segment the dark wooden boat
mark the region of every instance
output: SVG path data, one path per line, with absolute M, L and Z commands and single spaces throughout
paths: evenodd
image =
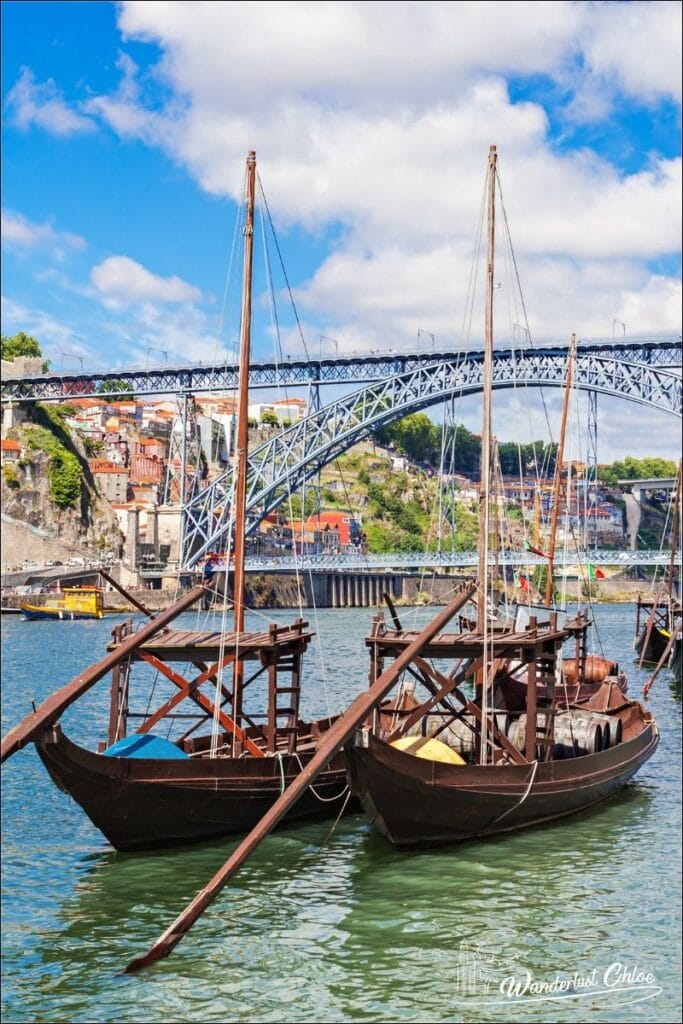
M 667 666 L 672 673 L 676 682 L 680 683 L 683 666 L 683 608 L 680 598 L 680 564 L 676 562 L 681 530 L 680 520 L 682 507 L 681 498 L 682 475 L 680 462 L 677 474 L 671 525 L 671 552 L 666 580 L 654 596 L 644 598 L 638 594 L 634 646 L 640 664 L 652 665 L 656 668 L 645 687 L 648 691 L 661 668 Z
M 259 821 L 281 793 L 301 771 L 316 751 L 314 742 L 297 753 L 262 757 L 203 757 L 180 759 L 102 756 L 71 743 L 57 724 L 43 731 L 35 740 L 39 755 L 55 784 L 76 801 L 116 850 L 129 851 L 184 844 L 248 831 Z M 338 812 L 348 791 L 344 758 L 340 754 L 318 782 L 290 812 L 287 821 L 308 820 Z
M 235 527 L 227 548 L 234 551 L 234 619 L 232 632 L 172 630 L 169 623 L 208 593 L 206 585 L 199 586 L 155 619 L 106 573 L 101 574 L 152 620 L 135 632 L 130 620 L 114 628 L 107 655 L 50 698 L 2 741 L 2 760 L 32 740 L 53 781 L 74 799 L 114 846 L 121 850 L 136 850 L 209 839 L 251 829 L 312 758 L 334 719 L 305 723 L 300 720 L 301 662 L 312 636 L 303 619 L 256 633 L 245 631 L 244 576 L 248 389 L 253 231 L 256 171 L 255 153 L 247 159 L 247 193 L 236 452 Z M 107 741 L 94 753 L 66 738 L 58 723 L 62 711 L 109 671 L 111 676 Z M 327 766 L 318 783 L 290 813 L 291 820 L 340 813 L 349 803 L 344 759 L 341 754 Z M 136 689 L 135 670 L 144 664 L 156 670 L 156 683 L 144 682 L 142 692 Z M 245 702 L 259 678 L 267 684 L 248 713 Z M 185 666 L 194 667 L 194 676 L 185 675 Z
M 357 743 L 347 748 L 352 788 L 374 826 L 396 846 L 409 848 L 451 843 L 537 825 L 591 807 L 619 791 L 654 752 L 660 739 L 656 724 L 640 705 L 629 704 L 622 714 L 629 717 L 628 731 L 620 745 L 602 752 L 566 760 L 502 765 L 498 764 L 458 766 L 422 759 L 394 748 L 371 733 L 359 733 Z
M 677 613 L 680 618 L 680 611 L 664 597 L 660 599 L 643 599 L 639 596 L 637 604 L 637 620 L 636 635 L 634 639 L 634 649 L 641 664 L 656 665 L 671 646 L 672 628 L 673 624 L 672 619 Z M 645 621 L 641 623 L 640 618 L 645 611 Z
M 416 708 L 414 692 L 404 714 L 399 706 L 390 717 L 376 713 L 347 746 L 350 784 L 376 828 L 398 847 L 419 847 L 460 841 L 540 824 L 591 807 L 619 790 L 654 752 L 660 735 L 651 714 L 638 702 L 626 700 L 617 666 L 587 654 L 588 619 L 582 615 L 562 623 L 551 607 L 553 567 L 562 455 L 572 369 L 568 368 L 556 472 L 545 609 L 516 624 L 497 626 L 488 611 L 492 431 L 491 422 L 496 155 L 494 146 L 489 153 L 487 287 L 478 585 L 476 628 L 452 634 L 440 633 L 423 643 L 407 668 L 415 683 L 427 692 Z M 371 656 L 371 690 L 388 659 L 399 659 L 417 638 L 404 632 L 393 610 L 394 629 L 387 629 L 379 616 L 367 641 Z M 565 645 L 574 647 L 574 659 L 562 659 Z

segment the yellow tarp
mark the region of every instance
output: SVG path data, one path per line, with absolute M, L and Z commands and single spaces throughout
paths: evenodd
M 417 757 L 442 763 L 461 765 L 466 763 L 457 752 L 438 739 L 412 736 L 404 736 L 392 742 L 390 746 Z

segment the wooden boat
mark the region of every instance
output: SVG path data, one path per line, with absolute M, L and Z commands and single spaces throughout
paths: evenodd
M 476 632 L 441 634 L 420 651 L 417 667 L 433 696 L 415 709 L 414 695 L 404 708 L 376 716 L 375 725 L 358 731 L 347 749 L 351 786 L 376 829 L 397 846 L 415 847 L 454 842 L 535 825 L 592 806 L 620 789 L 655 751 L 660 736 L 652 715 L 637 702 L 628 700 L 619 688 L 617 677 L 608 678 L 587 701 L 563 706 L 553 698 L 554 681 L 558 678 L 563 644 L 584 632 L 587 623 L 579 617 L 558 628 L 553 614 L 546 623 L 535 623 L 525 632 L 501 631 L 488 641 L 496 663 L 514 656 L 527 666 L 526 711 L 508 712 L 505 703 L 505 680 L 497 680 L 493 707 L 482 710 L 482 696 L 471 700 L 460 689 L 457 666 L 462 666 L 462 680 L 471 679 L 470 667 L 483 663 L 484 638 Z M 387 657 L 395 657 L 415 639 L 415 633 L 385 629 L 379 619 L 369 641 L 373 664 L 383 665 Z M 438 737 L 446 748 L 457 753 L 459 764 L 427 759 L 419 747 L 426 737 Z M 456 664 L 455 674 L 435 673 L 430 660 Z M 407 751 L 393 745 L 410 736 L 415 739 Z
M 43 605 L 37 605 L 27 601 L 20 602 L 20 610 L 25 619 L 32 620 L 70 621 L 85 619 L 100 619 L 104 617 L 103 598 L 103 591 L 100 587 L 82 586 L 84 587 L 63 588 L 62 597 L 50 597 Z
M 655 670 L 646 685 L 648 691 L 661 668 L 667 666 L 672 673 L 676 682 L 681 683 L 683 664 L 683 608 L 680 598 L 680 567 L 676 564 L 677 547 L 680 536 L 681 494 L 681 467 L 679 463 L 672 518 L 671 543 L 671 554 L 666 580 L 654 597 L 644 598 L 638 594 L 634 646 L 640 664 L 655 665 Z
M 587 682 L 586 632 L 589 624 L 582 616 L 560 623 L 557 613 L 548 608 L 545 622 L 532 615 L 522 628 L 494 626 L 488 615 L 489 536 L 492 429 L 491 425 L 496 157 L 494 146 L 489 153 L 486 334 L 484 394 L 477 615 L 476 630 L 435 636 L 421 647 L 408 668 L 415 681 L 427 690 L 426 699 L 402 715 L 400 707 L 390 718 L 377 712 L 346 747 L 352 788 L 376 828 L 398 847 L 417 847 L 454 842 L 535 825 L 588 808 L 618 791 L 654 752 L 660 738 L 654 718 L 642 705 L 623 696 L 618 675 L 608 675 L 586 701 L 578 703 L 563 690 L 562 653 L 565 644 L 574 643 L 577 686 Z M 387 630 L 379 619 L 367 642 L 371 652 L 371 685 L 389 657 L 398 659 L 417 638 L 403 632 L 394 614 L 394 630 Z M 551 543 L 547 588 L 552 588 L 553 547 Z M 519 693 L 524 692 L 524 711 L 518 708 Z M 462 689 L 473 685 L 472 697 Z M 565 414 L 559 448 L 562 452 Z M 557 515 L 557 492 L 552 518 Z
M 259 634 L 244 630 L 244 543 L 245 529 L 248 383 L 251 307 L 251 278 L 256 168 L 254 152 L 247 159 L 247 191 L 237 439 L 234 552 L 234 627 L 231 632 L 171 630 L 172 620 L 207 594 L 205 585 L 196 587 L 155 619 L 108 574 L 102 574 L 152 620 L 135 632 L 130 620 L 115 628 L 105 657 L 51 697 L 3 740 L 2 759 L 32 740 L 54 783 L 71 796 L 118 850 L 135 850 L 208 839 L 250 829 L 309 762 L 334 719 L 308 723 L 300 721 L 301 661 L 312 636 L 302 618 L 287 626 L 272 625 Z M 94 753 L 76 744 L 63 733 L 58 720 L 64 708 L 111 671 L 108 737 Z M 341 753 L 328 765 L 317 784 L 291 813 L 292 820 L 340 812 L 349 803 L 345 761 Z M 136 666 L 151 666 L 167 690 L 156 698 L 146 682 L 140 705 L 133 677 Z M 243 693 L 259 679 L 268 681 L 259 712 L 246 713 Z M 171 743 L 154 732 L 162 722 L 164 730 L 187 726 Z M 183 675 L 182 666 L 194 666 L 194 677 Z M 232 686 L 222 678 L 224 669 L 232 672 Z

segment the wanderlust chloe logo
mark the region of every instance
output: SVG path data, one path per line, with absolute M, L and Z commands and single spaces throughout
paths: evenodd
M 518 969 L 511 960 L 497 956 L 481 943 L 464 940 L 459 944 L 456 986 L 459 994 L 467 996 L 486 995 L 490 998 L 477 1002 L 489 1005 L 509 1005 L 514 1003 L 552 1001 L 590 997 L 602 997 L 612 1005 L 626 1005 L 647 1000 L 660 994 L 662 990 L 652 973 L 634 964 L 627 964 L 617 961 L 585 973 L 575 972 L 568 974 L 556 972 L 552 978 L 537 977 L 527 969 Z

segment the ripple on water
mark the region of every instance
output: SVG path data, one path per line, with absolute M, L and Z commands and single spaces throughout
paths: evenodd
M 116 971 L 153 941 L 235 847 L 231 839 L 173 851 L 123 856 L 113 852 L 76 807 L 50 785 L 33 749 L 24 750 L 3 770 L 3 1019 L 9 1021 L 329 1021 L 575 1021 L 577 1015 L 596 1021 L 681 1019 L 675 938 L 679 934 L 680 856 L 672 837 L 680 822 L 680 695 L 660 677 L 651 697 L 663 733 L 660 748 L 632 785 L 602 806 L 552 826 L 448 849 L 407 854 L 390 848 L 358 815 L 343 820 L 320 852 L 329 822 L 285 829 L 270 837 L 174 952 L 142 977 L 116 977 Z M 483 1006 L 459 987 L 460 943 L 481 944 L 509 971 L 528 970 L 541 979 L 604 968 L 616 959 L 651 970 L 664 991 L 649 1003 L 624 1007 L 599 999 L 535 1005 Z M 58 625 L 11 622 L 3 630 L 3 730 L 80 669 L 108 638 L 110 623 L 75 624 L 67 635 Z M 325 685 L 315 649 L 307 660 L 306 712 L 315 716 L 338 708 L 366 686 L 367 666 L 362 640 L 370 619 L 367 611 L 319 612 L 328 677 Z M 625 663 L 631 657 L 632 608 L 614 606 L 597 609 L 606 653 Z M 102 690 L 95 689 L 67 715 L 66 727 L 83 743 L 93 743 L 102 735 Z M 648 672 L 629 670 L 631 693 L 638 694 Z M 180 625 L 196 629 L 198 618 L 189 614 Z

